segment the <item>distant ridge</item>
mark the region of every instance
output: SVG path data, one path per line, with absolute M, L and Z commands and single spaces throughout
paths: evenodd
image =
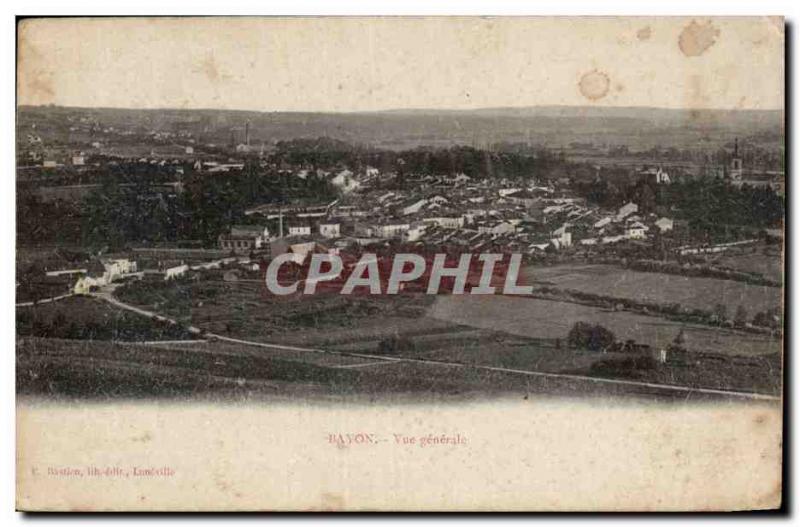
M 182 130 L 207 143 L 226 144 L 248 123 L 251 139 L 257 142 L 272 142 L 296 138 L 329 137 L 351 143 L 394 149 L 458 144 L 480 146 L 501 142 L 529 143 L 556 147 L 574 142 L 605 145 L 622 145 L 643 149 L 656 147 L 709 148 L 723 146 L 737 137 L 747 141 L 782 146 L 784 127 L 784 110 L 756 110 L 682 109 L 638 107 L 548 106 L 512 108 L 506 107 L 471 109 L 400 109 L 369 112 L 300 112 L 200 109 L 146 109 L 86 108 L 47 106 L 20 106 L 17 113 L 19 126 L 24 126 L 26 122 L 36 122 L 38 130 L 63 127 L 75 116 L 89 116 L 107 126 L 172 132 Z
M 695 113 L 708 114 L 731 113 L 762 113 L 783 114 L 785 109 L 774 109 L 674 108 L 651 106 L 550 105 L 510 107 L 486 107 L 466 109 L 448 108 L 398 108 L 378 110 L 332 111 L 298 110 L 274 110 L 191 108 L 177 108 L 173 107 L 153 108 L 63 106 L 57 105 L 19 105 L 17 109 L 51 109 L 97 111 L 124 111 L 147 112 L 159 111 L 180 112 L 222 112 L 264 114 L 340 115 L 402 114 L 425 115 L 480 114 L 517 116 L 521 115 L 537 115 L 560 116 L 593 114 L 628 115 L 645 112 L 656 113 Z

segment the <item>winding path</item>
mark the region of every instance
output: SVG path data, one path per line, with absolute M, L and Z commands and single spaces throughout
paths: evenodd
M 696 388 L 684 386 L 579 375 L 533 371 L 492 366 L 469 364 L 431 359 L 414 358 L 398 356 L 394 357 L 362 353 L 327 350 L 266 343 L 229 337 L 206 332 L 194 326 L 187 326 L 188 331 L 197 335 L 202 335 L 212 341 L 220 341 L 261 348 L 286 351 L 309 352 L 367 359 L 388 363 L 406 362 L 460 368 L 471 368 L 479 370 L 516 374 L 535 377 L 578 381 L 611 385 L 628 386 L 684 393 L 688 395 L 694 393 L 739 398 L 752 400 L 779 401 L 780 396 L 751 392 L 705 388 Z M 161 321 L 178 324 L 176 320 L 123 302 L 113 296 L 109 290 L 90 294 L 90 295 L 124 309 Z
M 64 295 L 36 300 L 35 302 L 33 301 L 18 303 L 15 304 L 15 307 L 30 307 L 36 305 L 50 303 L 57 301 L 62 299 L 71 297 L 76 295 L 73 293 L 69 293 Z

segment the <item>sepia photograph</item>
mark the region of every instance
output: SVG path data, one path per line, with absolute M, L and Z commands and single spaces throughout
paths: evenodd
M 15 334 L 17 509 L 27 511 L 714 511 L 777 509 L 782 503 L 786 201 L 785 24 L 783 17 L 137 17 L 17 18 L 15 138 Z

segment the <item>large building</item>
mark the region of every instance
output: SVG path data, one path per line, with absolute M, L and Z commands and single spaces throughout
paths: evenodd
M 218 238 L 218 243 L 221 250 L 238 254 L 248 254 L 254 251 L 261 250 L 268 246 L 269 232 L 266 227 L 253 225 L 238 225 L 232 227 L 229 233 L 225 234 L 221 234 Z

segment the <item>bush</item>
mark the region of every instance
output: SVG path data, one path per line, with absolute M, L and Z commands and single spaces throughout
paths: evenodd
M 592 351 L 600 351 L 605 349 L 612 345 L 615 341 L 615 335 L 609 330 L 599 325 L 594 325 L 580 321 L 574 324 L 567 337 L 567 340 L 570 347 L 588 349 Z

